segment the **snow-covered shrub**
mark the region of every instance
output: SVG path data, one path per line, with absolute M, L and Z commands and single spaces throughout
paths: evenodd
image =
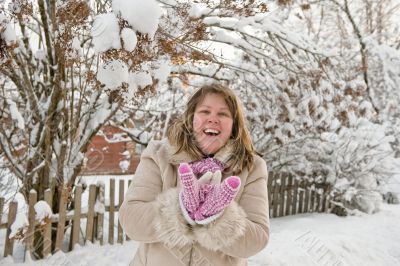
M 241 87 L 242 98 L 247 109 L 251 131 L 257 147 L 267 161 L 270 170 L 277 172 L 286 171 L 304 179 L 311 180 L 317 183 L 326 183 L 331 185 L 335 201 L 350 209 L 357 208 L 367 212 L 376 211 L 376 201 L 391 190 L 387 185 L 389 178 L 398 172 L 400 168 L 400 162 L 395 157 L 393 146 L 395 139 L 390 130 L 393 126 L 389 123 L 380 123 L 376 121 L 371 103 L 365 99 L 365 88 L 361 81 L 339 82 L 336 86 L 326 80 L 323 75 L 314 89 L 311 83 L 307 84 L 306 80 L 300 81 L 293 80 L 288 76 L 286 82 L 284 78 L 280 84 L 281 90 L 260 90 L 252 94 L 246 93 L 246 88 Z M 376 198 L 377 193 L 382 196 Z M 365 203 L 370 201 L 371 205 Z
M 370 213 L 377 211 L 383 196 L 390 192 L 390 188 L 387 184 L 389 179 L 400 169 L 400 160 L 395 158 L 391 143 L 395 137 L 386 134 L 386 126 L 374 123 L 364 118 L 356 118 L 353 127 L 342 127 L 334 131 L 318 133 L 310 130 L 307 134 L 300 132 L 291 138 L 285 135 L 285 142 L 281 143 L 279 139 L 283 135 L 278 131 L 278 137 L 270 137 L 269 145 L 274 148 L 263 149 L 271 171 L 287 171 L 306 179 L 319 183 L 331 183 L 332 191 L 336 201 L 342 203 L 344 207 L 351 209 L 358 209 Z
M 303 178 L 331 184 L 337 205 L 349 208 L 357 208 L 370 213 L 376 210 L 383 196 L 394 195 L 388 181 L 395 173 L 399 174 L 400 140 L 399 104 L 400 96 L 398 88 L 400 80 L 400 56 L 398 43 L 399 25 L 397 17 L 392 15 L 391 9 L 397 5 L 395 1 L 387 0 L 381 9 L 371 7 L 371 1 L 358 0 L 350 2 L 327 1 L 304 5 L 297 1 L 293 1 L 290 7 L 275 7 L 273 20 L 281 27 L 291 31 L 292 39 L 313 40 L 313 45 L 309 45 L 309 51 L 319 51 L 310 56 L 296 46 L 288 46 L 282 54 L 272 49 L 268 50 L 268 59 L 258 59 L 259 67 L 255 73 L 247 73 L 240 77 L 237 87 L 248 111 L 248 118 L 257 147 L 263 154 L 271 171 L 287 171 Z M 289 57 L 303 64 L 287 66 L 282 63 Z M 369 28 L 372 24 L 381 29 L 380 33 L 372 34 L 373 30 Z M 316 65 L 313 60 L 318 54 L 322 56 Z M 362 28 L 366 21 L 374 22 L 369 26 Z M 269 59 L 276 59 L 272 63 Z

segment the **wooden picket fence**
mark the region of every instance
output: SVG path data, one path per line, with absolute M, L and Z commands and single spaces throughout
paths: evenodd
M 331 194 L 330 196 L 331 189 L 329 185 L 317 183 L 313 181 L 300 180 L 287 173 L 283 173 L 275 174 L 270 171 L 268 181 L 268 188 L 269 210 L 270 217 L 280 217 L 284 216 L 310 212 L 329 212 L 332 206 L 331 203 Z
M 28 205 L 28 226 L 23 235 L 23 243 L 27 251 L 31 254 L 34 250 L 34 234 L 40 232 L 43 236 L 42 248 L 43 258 L 60 250 L 67 252 L 72 250 L 76 244 L 81 243 L 85 245 L 86 241 L 94 242 L 98 241 L 101 246 L 106 242 L 110 244 L 115 244 L 115 232 L 116 234 L 116 243 L 121 243 L 129 238 L 125 237 L 121 226 L 115 219 L 115 215 L 123 201 L 125 192 L 131 181 L 127 181 L 122 179 L 118 180 L 118 188 L 116 191 L 116 180 L 113 178 L 109 180 L 109 203 L 105 203 L 105 184 L 98 185 L 92 184 L 87 188 L 89 192 L 87 206 L 82 210 L 82 185 L 75 186 L 74 197 L 74 210 L 69 212 L 66 208 L 69 195 L 65 189 L 60 197 L 59 214 L 53 214 L 51 218 L 40 221 L 36 219 L 36 213 L 34 207 L 37 202 L 37 193 L 33 190 L 30 192 Z M 4 257 L 13 254 L 14 245 L 15 239 L 9 237 L 11 233 L 11 226 L 15 222 L 17 214 L 18 206 L 17 202 L 13 201 L 9 203 L 7 221 L 0 221 L 0 229 L 6 229 L 4 251 Z M 50 207 L 53 193 L 50 189 L 45 191 L 44 199 Z M 107 230 L 104 225 L 105 218 L 108 218 L 108 237 L 105 241 L 104 230 Z M 3 217 L 4 203 L 4 198 L 0 198 L 0 217 Z M 52 243 L 52 231 L 56 231 L 55 243 Z M 86 220 L 86 224 L 85 229 L 81 227 L 81 220 Z M 65 243 L 67 240 L 69 244 L 66 247 Z M 69 233 L 67 234 L 68 227 L 70 227 Z
M 42 252 L 44 257 L 59 250 L 66 252 L 71 251 L 76 244 L 84 244 L 88 241 L 97 242 L 102 245 L 106 242 L 114 245 L 116 236 L 116 243 L 122 243 L 130 238 L 125 236 L 121 226 L 115 219 L 115 215 L 124 199 L 124 195 L 130 183 L 122 179 L 118 180 L 118 187 L 116 191 L 116 179 L 109 179 L 109 202 L 105 203 L 105 184 L 97 185 L 92 184 L 87 188 L 89 192 L 87 208 L 82 209 L 82 185 L 76 185 L 74 193 L 74 210 L 67 212 L 66 208 L 68 199 L 67 191 L 63 192 L 60 198 L 59 213 L 53 216 L 45 222 L 37 220 L 34 207 L 37 201 L 37 195 L 35 191 L 31 191 L 29 198 L 28 220 L 29 224 L 27 230 L 24 234 L 24 244 L 30 255 L 34 250 L 34 234 L 39 232 L 43 235 Z M 298 180 L 287 174 L 276 174 L 270 173 L 268 183 L 268 195 L 270 206 L 270 217 L 277 217 L 308 212 L 326 212 L 329 208 L 329 187 Z M 15 239 L 9 238 L 11 231 L 11 226 L 15 221 L 18 207 L 16 202 L 9 202 L 7 221 L 0 221 L 0 229 L 7 229 L 4 248 L 4 256 L 12 255 Z M 48 189 L 45 193 L 45 200 L 51 207 L 52 192 Z M 0 217 L 3 217 L 4 203 L 4 198 L 0 198 Z M 52 231 L 56 231 L 55 244 L 51 239 Z M 104 219 L 108 217 L 108 228 L 104 228 Z M 108 229 L 108 239 L 105 240 L 104 231 Z M 86 226 L 82 228 L 81 220 L 86 220 Z M 115 202 L 116 195 L 119 200 Z M 98 206 L 104 206 L 103 210 Z

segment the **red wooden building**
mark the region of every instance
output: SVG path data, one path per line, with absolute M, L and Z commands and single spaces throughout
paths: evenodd
M 106 175 L 113 174 L 132 174 L 134 173 L 139 162 L 141 149 L 141 145 L 134 142 L 107 141 L 103 135 L 98 134 L 93 137 L 85 155 L 86 157 L 83 169 L 83 174 L 88 175 L 97 174 L 102 174 Z M 102 131 L 109 140 L 116 136 L 125 134 L 122 131 L 115 127 L 111 126 L 103 126 Z

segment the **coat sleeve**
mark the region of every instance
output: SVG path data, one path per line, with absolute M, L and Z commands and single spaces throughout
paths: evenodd
M 254 168 L 249 174 L 241 197 L 238 203 L 233 202 L 225 210 L 223 215 L 218 219 L 202 228 L 197 228 L 195 232 L 196 240 L 203 246 L 211 250 L 218 250 L 230 256 L 243 258 L 247 258 L 254 255 L 260 251 L 267 245 L 269 238 L 269 212 L 267 186 L 268 173 L 265 161 L 257 156 Z
M 125 232 L 131 239 L 147 243 L 156 242 L 166 242 L 164 243 L 171 246 L 178 245 L 183 245 L 192 242 L 190 226 L 189 227 L 180 209 L 178 196 L 179 192 L 177 188 L 172 188 L 162 191 L 162 181 L 160 168 L 157 157 L 157 144 L 151 142 L 143 152 L 142 156 L 134 177 L 119 211 L 119 218 L 121 225 Z
M 119 211 L 119 219 L 122 227 L 128 236 L 132 239 L 145 242 L 153 242 L 157 241 L 157 237 L 154 228 L 152 225 L 156 212 L 156 197 L 161 192 L 162 186 L 162 182 L 159 168 L 154 159 L 153 153 L 154 153 L 156 149 L 155 145 L 151 142 L 143 152 L 140 161 L 131 184 L 129 187 Z

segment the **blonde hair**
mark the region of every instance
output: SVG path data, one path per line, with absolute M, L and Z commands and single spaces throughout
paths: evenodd
M 196 106 L 204 99 L 206 95 L 212 93 L 222 95 L 232 115 L 233 123 L 231 136 L 232 148 L 233 146 L 232 153 L 226 163 L 228 169 L 234 166 L 240 173 L 246 166 L 249 170 L 253 164 L 253 155 L 257 153 L 252 142 L 250 134 L 246 126 L 244 113 L 241 105 L 237 97 L 230 88 L 224 86 L 219 84 L 213 84 L 204 86 L 198 90 L 192 95 L 187 104 L 186 109 L 182 115 L 168 128 L 168 138 L 171 143 L 179 148 L 176 153 L 183 151 L 188 153 L 192 158 L 200 159 L 204 156 L 194 140 L 193 127 L 193 119 Z

